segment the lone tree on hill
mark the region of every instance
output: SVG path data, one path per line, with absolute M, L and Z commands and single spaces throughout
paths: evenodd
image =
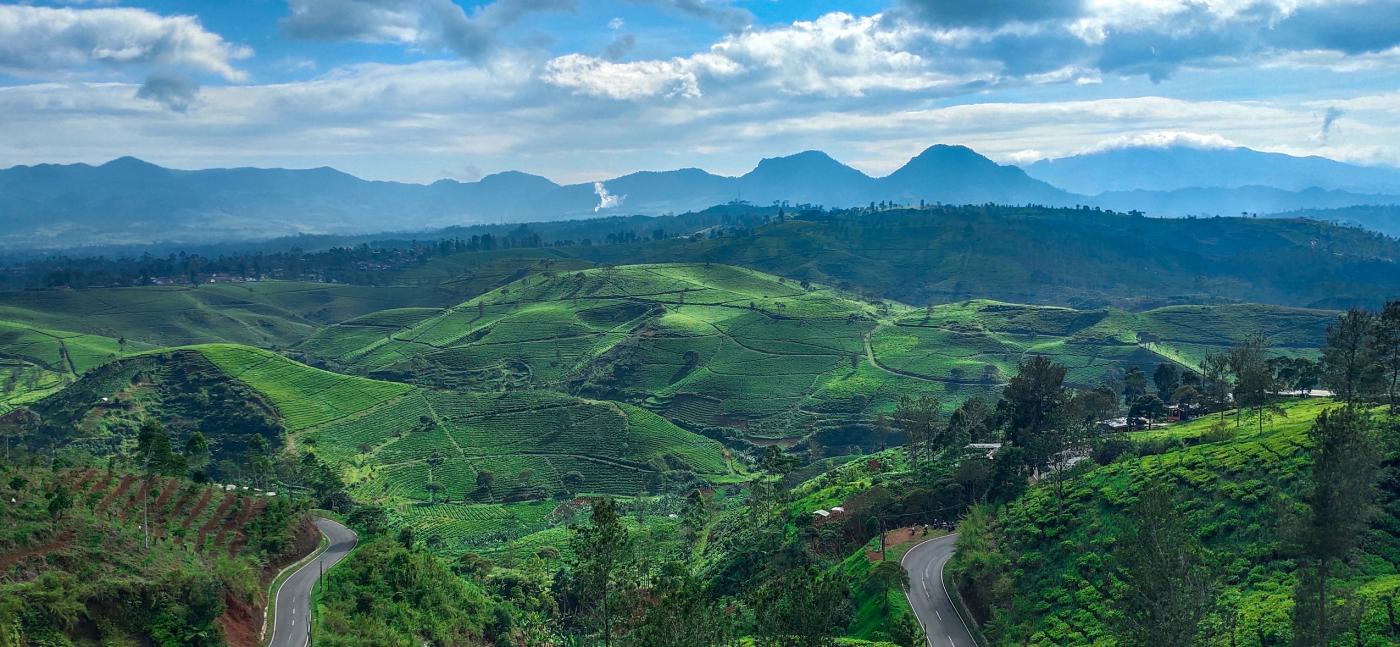
M 51 516 L 55 519 L 61 519 L 66 511 L 73 507 L 73 500 L 71 494 L 65 485 L 59 484 L 55 490 L 50 494 L 47 509 Z
M 906 447 L 908 451 L 911 465 L 917 467 L 927 464 L 945 444 L 945 429 L 941 423 L 941 405 L 934 395 L 925 394 L 918 397 L 902 396 L 899 400 L 893 417 L 894 423 L 906 436 Z
M 1147 392 L 1147 377 L 1138 366 L 1133 366 L 1129 368 L 1124 376 L 1122 396 L 1125 404 L 1129 405 L 1139 397 Z
M 590 521 L 587 525 L 574 527 L 571 545 L 576 555 L 573 572 L 581 588 L 581 602 L 592 617 L 603 645 L 611 645 L 615 628 L 614 613 L 618 607 L 620 594 L 625 591 L 630 581 L 633 546 L 629 533 L 621 523 L 615 503 L 611 499 L 601 498 L 593 501 Z
M 1260 335 L 1252 335 L 1231 350 L 1228 356 L 1228 366 L 1234 377 L 1232 393 L 1237 410 L 1237 426 L 1240 412 L 1247 410 L 1256 420 L 1261 433 L 1266 419 L 1283 412 L 1275 401 L 1278 385 L 1268 361 L 1269 348 L 1266 339 Z
M 1181 383 L 1181 373 L 1175 364 L 1168 362 L 1158 363 L 1153 375 L 1153 381 L 1157 389 L 1158 397 L 1164 401 L 1170 400 L 1173 393 Z
M 1064 385 L 1067 368 L 1042 356 L 1038 355 L 1020 363 L 1017 375 L 1012 378 L 1003 390 L 1003 397 L 1009 410 L 1008 423 L 1008 438 L 1014 445 L 1024 448 L 1029 466 L 1037 468 L 1044 466 L 1055 450 L 1045 442 L 1050 432 L 1060 423 L 1067 395 Z
M 1209 565 L 1208 555 L 1187 524 L 1180 523 L 1180 512 L 1172 501 L 1170 490 L 1156 482 L 1143 492 L 1131 512 L 1128 534 L 1119 542 L 1115 559 L 1123 585 L 1112 602 L 1116 612 L 1116 633 L 1121 642 L 1129 646 L 1192 645 L 1215 598 L 1215 579 Z
M 1374 339 L 1378 350 L 1377 355 L 1382 366 L 1384 386 L 1391 413 L 1400 415 L 1400 298 L 1386 303 L 1378 319 Z
M 1147 430 L 1152 429 L 1153 421 L 1164 416 L 1168 412 L 1165 404 L 1156 394 L 1147 394 L 1138 397 L 1132 404 L 1129 411 L 1129 420 L 1141 417 L 1147 421 Z
M 881 608 L 888 615 L 890 608 L 890 596 L 896 592 L 901 592 L 909 587 L 909 578 L 908 574 L 897 561 L 879 561 L 871 568 L 867 582 L 872 588 L 881 595 Z
M 1308 433 L 1313 449 L 1311 490 L 1305 498 L 1309 510 L 1297 530 L 1300 571 L 1294 594 L 1295 606 L 1294 625 L 1295 643 L 1302 645 L 1329 645 L 1336 636 L 1332 615 L 1333 603 L 1329 585 L 1334 566 L 1360 544 L 1375 511 L 1376 483 L 1381 457 L 1381 448 L 1370 418 L 1356 406 L 1322 412 Z
M 1351 404 L 1372 397 L 1380 391 L 1383 383 L 1383 370 L 1376 342 L 1377 318 L 1365 310 L 1353 308 L 1341 316 L 1327 331 L 1327 338 L 1323 350 L 1323 381 L 1341 401 Z

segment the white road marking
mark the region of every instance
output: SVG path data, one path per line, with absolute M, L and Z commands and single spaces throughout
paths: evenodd
M 950 635 L 947 636 L 950 645 L 954 647 L 956 647 L 956 643 Z
M 938 619 L 941 623 L 943 620 L 941 616 L 941 613 L 935 607 L 935 613 L 938 618 Z

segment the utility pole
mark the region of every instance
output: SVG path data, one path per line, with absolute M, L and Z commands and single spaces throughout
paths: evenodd
M 149 466 L 150 456 L 148 451 L 144 463 L 143 470 L 145 473 L 146 484 L 143 488 L 143 522 L 144 544 L 145 549 L 149 551 L 150 536 L 148 503 L 149 501 L 149 481 L 150 477 L 149 470 Z

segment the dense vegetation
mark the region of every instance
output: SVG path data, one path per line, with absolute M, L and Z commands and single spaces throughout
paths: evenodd
M 305 518 L 287 497 L 230 491 L 153 471 L 143 474 L 94 468 L 53 469 L 37 466 L 37 457 L 15 455 L 0 469 L 5 503 L 0 509 L 0 640 L 7 645 L 132 644 L 180 645 L 257 644 L 258 619 L 265 602 L 264 586 L 273 569 L 306 546 Z
M 326 240 L 334 249 L 305 253 L 270 244 L 277 254 L 252 251 L 215 257 L 98 259 L 58 258 L 21 262 L 4 275 L 14 286 L 69 285 L 131 285 L 152 277 L 200 281 L 214 273 L 243 277 L 349 281 L 381 285 L 411 284 L 434 289 L 436 272 L 421 273 L 422 268 L 484 264 L 503 255 L 612 264 L 647 262 L 707 262 L 731 264 L 917 305 L 977 298 L 1094 308 L 1110 305 L 1135 308 L 1178 303 L 1247 301 L 1330 308 L 1377 304 L 1400 287 L 1395 265 L 1400 256 L 1400 243 L 1379 234 L 1308 219 L 1211 218 L 1161 219 L 1101 210 L 995 206 L 896 208 L 890 205 L 832 211 L 727 205 L 692 214 L 654 218 L 638 217 L 452 229 L 425 236 L 431 243 L 371 236 L 361 241 Z
M 1117 377 L 1132 367 L 1148 371 L 1164 360 L 1194 367 L 1209 349 L 1228 345 L 1251 333 L 1266 335 L 1279 350 L 1309 354 L 1333 315 L 1329 312 L 1262 306 L 1177 306 L 1136 313 L 1113 310 L 1090 311 L 978 301 L 914 308 L 896 303 L 863 301 L 831 288 L 726 266 L 705 264 L 627 266 L 529 276 L 444 311 L 390 310 L 327 327 L 295 348 L 332 368 L 443 387 L 474 389 L 546 388 L 630 402 L 648 408 L 689 429 L 733 436 L 799 438 L 815 433 L 825 445 L 876 446 L 868 432 L 870 415 L 891 409 L 901 396 L 932 392 L 948 402 L 995 392 L 1025 355 L 1048 355 L 1071 368 L 1070 383 L 1085 386 Z
M 338 644 L 919 645 L 922 637 L 904 596 L 899 556 L 936 524 L 962 519 L 958 582 L 994 642 L 1012 644 L 1136 644 L 1149 635 L 1171 643 L 1274 644 L 1304 635 L 1385 644 L 1395 631 L 1388 612 L 1397 585 L 1393 463 L 1386 406 L 1400 397 L 1400 305 L 1376 314 L 1220 302 L 1254 295 L 1292 304 L 1374 303 L 1393 283 L 1394 241 L 1308 222 L 1219 219 L 1168 223 L 1088 210 L 933 208 L 790 213 L 728 206 L 700 236 L 674 236 L 694 216 L 610 221 L 618 229 L 582 245 L 590 223 L 549 225 L 568 242 L 522 229 L 486 245 L 483 231 L 373 265 L 377 247 L 328 253 L 357 285 L 263 281 L 166 286 L 0 292 L 0 356 L 9 368 L 0 418 L 15 493 L 0 583 L 25 604 L 0 604 L 6 635 L 187 644 L 240 640 L 255 620 L 264 568 L 304 549 L 296 529 L 307 506 L 344 516 L 363 542 L 318 593 L 316 640 Z M 118 617 L 100 592 L 118 573 L 142 608 Z M 150 498 L 154 544 L 124 522 Z M 1179 632 L 1171 634 L 1142 620 L 1165 598 Z M 1290 401 L 1279 392 L 1329 387 L 1337 400 Z M 1092 254 L 1076 237 L 1089 228 L 1117 242 Z M 208 481 L 281 491 L 280 496 L 239 496 Z M 148 279 L 190 264 L 177 256 L 137 272 Z M 1025 305 L 966 297 L 989 295 L 1078 306 Z M 290 252 L 268 261 L 277 267 L 320 257 Z M 1360 528 L 1334 543 L 1320 528 Z M 686 262 L 614 266 L 621 258 Z M 122 556 L 97 554 L 106 536 Z

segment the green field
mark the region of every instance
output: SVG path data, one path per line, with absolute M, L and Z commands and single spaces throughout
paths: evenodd
M 1035 487 L 999 515 L 997 537 L 1003 555 L 1019 555 L 1019 567 L 1007 574 L 1013 587 L 1011 607 L 997 612 L 987 629 L 994 642 L 1035 645 L 1112 644 L 1108 601 L 1113 581 L 1108 558 L 1122 533 L 1126 510 L 1152 481 L 1166 482 L 1176 494 L 1183 520 L 1222 561 L 1221 599 L 1237 614 L 1239 630 L 1233 641 L 1224 636 L 1211 644 L 1251 646 L 1288 643 L 1291 633 L 1294 568 L 1278 513 L 1296 504 L 1307 479 L 1310 447 L 1306 433 L 1319 413 L 1334 403 L 1323 400 L 1293 402 L 1261 431 L 1246 423 L 1235 435 L 1218 440 L 1203 437 L 1218 420 L 1212 416 L 1174 427 L 1168 436 L 1184 444 L 1173 450 L 1093 468 L 1068 482 L 1064 518 L 1056 518 L 1057 503 L 1050 487 Z M 1396 508 L 1388 495 L 1381 500 L 1381 513 L 1356 559 L 1349 560 L 1341 577 L 1371 602 L 1364 611 L 1365 632 L 1382 640 L 1387 624 L 1383 599 L 1400 591 L 1400 576 L 1392 558 L 1400 548 L 1400 540 L 1386 528 L 1394 528 Z M 1218 627 L 1223 620 L 1218 614 L 1208 621 Z
M 16 322 L 0 321 L 0 414 L 16 406 L 34 402 L 61 389 L 86 371 L 121 355 L 150 347 L 146 344 L 130 343 L 124 346 L 115 339 L 96 335 L 38 328 Z
M 360 286 L 284 281 L 266 281 L 185 286 L 152 286 L 71 290 L 67 289 L 0 291 L 0 320 L 49 329 L 68 330 L 165 346 L 215 342 L 231 342 L 267 347 L 289 346 L 314 333 L 322 326 L 380 310 L 410 306 L 440 306 L 451 302 L 451 296 L 434 288 L 383 286 Z
M 112 363 L 90 373 L 71 388 L 35 406 L 48 421 L 71 421 L 78 435 L 73 441 L 111 449 L 132 436 L 142 418 L 169 420 L 177 432 L 205 431 L 217 454 L 237 458 L 248 441 L 249 422 L 262 420 L 257 407 L 269 409 L 286 445 L 310 449 L 343 472 L 358 499 L 387 504 L 400 519 L 421 519 L 460 545 L 474 544 L 500 530 L 522 532 L 540 528 L 535 512 L 519 523 L 503 521 L 529 509 L 499 504 L 547 500 L 563 493 L 629 495 L 657 492 L 691 477 L 701 483 L 741 478 L 746 474 L 717 442 L 679 428 L 654 413 L 638 407 L 538 390 L 492 393 L 453 392 L 338 374 L 307 366 L 270 351 L 229 344 L 212 344 L 149 352 Z M 489 488 L 477 476 L 489 471 Z
M 935 393 L 950 404 L 974 395 L 991 396 L 1026 356 L 1043 353 L 1067 365 L 1074 385 L 1091 386 L 1134 365 L 1149 370 L 1163 360 L 1194 366 L 1207 351 L 1222 350 L 1252 332 L 1263 334 L 1283 353 L 1310 353 L 1335 315 L 1329 311 L 1250 305 L 1168 307 L 1139 313 L 1020 305 L 978 300 L 917 309 L 899 304 L 867 302 L 833 289 L 722 265 L 630 265 L 530 276 L 433 315 L 421 309 L 380 313 L 326 328 L 299 345 L 297 350 L 344 370 L 434 386 L 479 390 L 539 388 L 588 394 L 642 405 L 685 427 L 733 426 L 759 437 L 799 437 L 813 431 L 839 429 L 892 407 L 901 394 Z

